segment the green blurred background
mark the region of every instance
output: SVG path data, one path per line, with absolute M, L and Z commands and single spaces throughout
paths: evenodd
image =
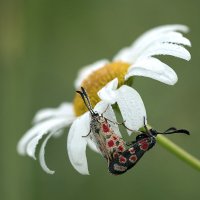
M 163 130 L 171 126 L 190 129 L 191 137 L 172 135 L 171 139 L 194 155 L 200 158 L 199 106 L 200 98 L 199 83 L 200 35 L 199 14 L 200 1 L 192 0 L 169 0 L 165 1 L 157 0 L 146 1 L 122 0 L 61 0 L 57 1 L 49 0 L 0 0 L 0 153 L 0 200 L 87 199 L 110 199 L 134 199 L 141 200 L 145 199 L 164 200 L 172 199 L 181 200 L 196 199 L 200 198 L 200 173 L 187 165 L 158 145 L 143 158 L 134 169 L 123 175 L 116 177 L 108 174 L 105 162 L 100 156 L 88 150 L 90 176 L 82 176 L 75 171 L 69 162 L 66 151 L 66 141 L 68 129 L 59 139 L 51 139 L 46 148 L 46 157 L 49 168 L 57 170 L 55 175 L 51 176 L 43 172 L 38 162 L 26 157 L 19 156 L 16 151 L 16 144 L 25 131 L 31 127 L 31 120 L 38 109 L 45 107 L 57 107 L 61 102 L 72 101 L 74 93 L 73 83 L 78 70 L 83 66 L 102 58 L 111 58 L 119 49 L 129 44 L 142 33 L 152 27 L 165 24 L 180 23 L 188 25 L 192 31 L 186 36 L 193 42 L 190 51 L 192 55 L 192 60 L 188 62 L 170 57 L 163 59 L 175 69 L 179 77 L 179 82 L 172 87 L 147 78 L 136 78 L 135 87 L 140 93 L 145 103 L 148 114 L 148 121 L 157 129 Z

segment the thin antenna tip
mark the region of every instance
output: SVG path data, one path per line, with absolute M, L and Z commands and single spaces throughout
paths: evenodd
M 184 129 L 183 132 L 188 135 L 190 135 L 190 132 L 189 131 Z
M 82 92 L 77 90 L 76 93 L 82 94 Z

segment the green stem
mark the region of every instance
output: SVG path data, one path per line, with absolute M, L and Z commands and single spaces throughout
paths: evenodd
M 158 135 L 157 138 L 157 142 L 171 152 L 184 161 L 190 165 L 194 168 L 198 170 L 200 170 L 200 160 L 199 160 L 193 156 L 177 145 L 168 139 L 164 136 L 162 135 Z

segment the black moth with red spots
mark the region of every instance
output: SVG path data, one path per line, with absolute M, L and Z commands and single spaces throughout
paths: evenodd
M 142 157 L 142 156 L 156 144 L 156 138 L 157 134 L 164 134 L 183 133 L 189 135 L 189 133 L 187 130 L 183 129 L 178 130 L 175 128 L 171 128 L 162 133 L 155 131 L 157 130 L 150 129 L 148 130 L 145 124 L 144 126 L 146 131 L 136 137 L 136 141 L 133 141 L 130 145 L 130 147 L 125 150 L 121 153 L 120 152 L 119 156 L 114 158 L 109 164 L 109 172 L 115 175 L 119 175 L 124 173 L 128 170 L 132 168 Z M 126 162 L 123 161 L 126 160 Z
M 125 173 L 126 171 L 130 169 L 141 159 L 144 154 L 156 144 L 156 140 L 154 136 L 150 136 L 144 133 L 142 134 L 141 134 L 136 137 L 136 141 L 133 141 L 131 145 L 130 143 L 130 147 L 120 154 L 119 157 L 113 159 L 109 164 L 109 169 L 110 173 L 117 175 Z M 125 161 L 126 159 L 126 162 L 121 162 L 123 161 L 122 159 L 123 157 Z
M 112 123 L 116 123 L 104 117 L 103 114 L 100 114 L 94 111 L 91 105 L 90 101 L 86 92 L 83 87 L 81 90 L 83 91 L 77 91 L 81 96 L 85 104 L 89 111 L 91 116 L 90 127 L 90 131 L 85 137 L 89 136 L 93 141 L 96 145 L 97 149 L 101 152 L 102 156 L 107 160 L 109 172 L 115 175 L 119 175 L 124 173 L 131 168 L 141 159 L 144 154 L 156 144 L 156 136 L 159 134 L 167 134 L 180 133 L 189 134 L 188 130 L 182 129 L 178 130 L 172 127 L 162 133 L 158 132 L 153 129 L 148 129 L 145 123 L 145 118 L 144 121 L 144 130 L 136 138 L 136 140 L 128 144 L 114 132 L 108 122 Z M 127 128 L 124 123 L 120 123 L 123 125 Z

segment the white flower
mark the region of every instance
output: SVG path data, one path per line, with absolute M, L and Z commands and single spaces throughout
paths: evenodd
M 188 27 L 181 25 L 166 25 L 162 26 L 152 29 L 145 33 L 134 42 L 130 47 L 124 48 L 118 52 L 116 56 L 114 57 L 114 61 L 120 61 L 131 64 L 125 77 L 126 81 L 130 76 L 145 76 L 162 82 L 170 85 L 174 85 L 177 81 L 177 76 L 175 72 L 167 65 L 156 58 L 152 57 L 159 55 L 168 55 L 180 58 L 189 61 L 191 58 L 189 51 L 184 48 L 182 45 L 191 46 L 190 41 L 186 38 L 179 32 L 188 32 Z M 81 71 L 80 77 L 78 77 L 78 81 L 79 79 L 84 80 L 83 75 L 87 73 L 87 76 L 95 70 L 98 63 L 98 70 L 100 67 L 101 62 L 99 61 L 92 66 L 88 67 Z M 76 81 L 76 88 L 80 87 L 80 82 Z M 106 60 L 103 60 L 102 67 L 104 67 L 104 63 L 106 63 Z
M 190 41 L 182 36 L 181 32 L 187 32 L 188 28 L 183 25 L 168 25 L 153 29 L 147 32 L 139 38 L 129 47 L 122 49 L 114 58 L 112 62 L 105 60 L 101 60 L 93 64 L 82 69 L 79 73 L 78 77 L 75 82 L 75 88 L 78 89 L 82 86 L 86 89 L 96 112 L 103 113 L 109 104 L 109 107 L 104 115 L 107 118 L 113 121 L 117 121 L 113 110 L 111 104 L 117 103 L 127 127 L 136 131 L 143 126 L 144 116 L 146 120 L 146 111 L 142 100 L 138 92 L 125 83 L 130 77 L 139 76 L 143 76 L 151 78 L 167 84 L 172 85 L 177 82 L 177 75 L 170 67 L 153 56 L 162 55 L 169 55 L 181 58 L 186 60 L 190 60 L 190 53 L 182 45 L 191 46 Z M 39 141 L 42 137 L 46 135 L 39 152 L 39 160 L 42 167 L 47 173 L 53 174 L 54 172 L 47 167 L 44 157 L 46 143 L 51 136 L 57 137 L 62 133 L 64 128 L 72 124 L 68 134 L 67 145 L 67 149 L 70 161 L 76 170 L 82 174 L 89 174 L 86 155 L 86 145 L 98 153 L 98 151 L 94 143 L 87 137 L 81 137 L 88 134 L 90 127 L 90 115 L 80 97 L 76 95 L 73 103 L 65 103 L 56 109 L 43 109 L 37 113 L 33 121 L 33 126 L 20 140 L 17 147 L 19 153 L 23 155 L 27 155 L 35 159 L 35 151 Z M 115 124 L 110 124 L 117 135 L 121 135 L 118 128 Z M 128 129 L 129 134 L 131 133 Z

